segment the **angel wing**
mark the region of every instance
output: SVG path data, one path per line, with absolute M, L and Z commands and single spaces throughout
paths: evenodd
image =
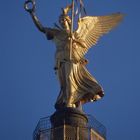
M 84 55 L 88 50 L 91 47 L 96 44 L 100 37 L 106 33 L 107 33 L 113 28 L 122 20 L 123 16 L 123 15 L 119 13 L 115 13 L 107 16 L 87 16 L 79 19 L 78 24 L 78 28 L 74 33 L 74 35 L 75 39 L 81 41 L 75 45 L 80 46 L 76 48 L 80 50 L 79 51 L 77 50 L 79 57 Z M 81 47 L 80 43 L 81 43 L 82 45 L 83 43 L 83 47 Z

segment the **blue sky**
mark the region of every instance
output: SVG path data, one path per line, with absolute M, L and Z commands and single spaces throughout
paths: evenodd
M 45 36 L 36 29 L 29 15 L 24 11 L 23 6 L 24 0 L 17 1 L 14 0 L 10 1 L 1 1 L 0 6 L 0 84 L 0 138 L 3 140 L 32 140 L 32 133 L 39 119 L 39 118 L 51 115 L 55 110 L 53 106 L 59 91 L 59 84 L 53 70 L 54 64 L 54 58 L 55 46 L 51 41 L 47 41 Z M 91 73 L 103 87 L 105 92 L 105 97 L 101 100 L 95 103 L 91 103 L 84 105 L 84 110 L 85 112 L 94 116 L 107 127 L 107 140 L 138 140 L 140 136 L 140 120 L 139 122 L 140 114 L 140 92 L 139 80 L 140 64 L 140 54 L 139 56 L 140 48 L 139 29 L 140 21 L 139 14 L 140 10 L 139 6 L 140 2 L 139 0 L 93 0 L 84 0 L 88 15 L 105 15 L 116 12 L 120 12 L 125 13 L 125 17 L 122 23 L 108 34 L 101 38 L 96 47 L 92 48 L 86 56 L 89 60 L 88 68 Z M 36 0 L 37 14 L 43 25 L 50 27 L 56 22 L 60 13 L 60 8 L 64 6 L 70 2 L 70 0 Z

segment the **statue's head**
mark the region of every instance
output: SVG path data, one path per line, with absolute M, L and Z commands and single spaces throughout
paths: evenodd
M 67 6 L 67 7 L 63 9 L 62 7 L 62 13 L 59 18 L 59 23 L 63 29 L 68 30 L 69 32 L 71 25 L 71 20 L 69 16 L 68 15 L 69 9 L 70 11 L 71 6 Z
M 71 20 L 69 16 L 61 15 L 60 15 L 59 19 L 59 23 L 63 29 L 70 30 L 71 24 Z

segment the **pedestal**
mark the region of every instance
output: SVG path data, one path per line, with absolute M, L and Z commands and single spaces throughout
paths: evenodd
M 88 120 L 87 116 L 81 111 L 77 109 L 73 108 L 63 108 L 65 109 L 58 110 L 52 115 L 50 119 L 51 121 L 52 130 L 51 131 L 51 140 L 88 140 L 89 138 L 89 130 L 87 126 Z

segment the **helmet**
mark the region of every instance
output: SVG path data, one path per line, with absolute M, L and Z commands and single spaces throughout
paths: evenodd
M 71 20 L 69 16 L 68 15 L 69 9 L 70 11 L 71 6 L 67 6 L 67 7 L 63 9 L 62 7 L 62 13 L 59 17 L 59 23 L 63 29 L 70 30 L 71 24 Z

